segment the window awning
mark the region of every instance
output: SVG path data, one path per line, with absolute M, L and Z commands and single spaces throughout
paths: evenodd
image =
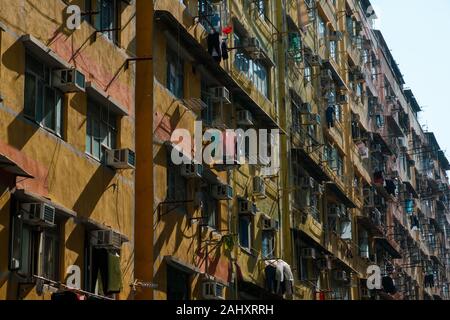
M 111 230 L 119 234 L 123 243 L 128 242 L 129 242 L 129 238 L 125 235 L 124 234 L 105 225 L 89 217 L 85 217 L 79 216 L 75 219 L 77 223 L 80 223 L 86 225 L 88 229 L 95 230 Z
M 74 218 L 77 216 L 76 212 L 61 205 L 52 201 L 49 199 L 33 193 L 29 191 L 22 189 L 15 189 L 12 193 L 14 197 L 20 201 L 27 203 L 45 203 L 55 208 L 58 213 L 67 218 Z
M 199 268 L 196 267 L 190 264 L 185 262 L 174 256 L 165 256 L 164 258 L 167 264 L 183 272 L 190 274 L 201 273 Z
M 128 116 L 128 112 L 126 108 L 105 92 L 92 82 L 86 82 L 86 91 L 89 97 L 95 101 L 106 107 L 110 108 L 110 111 L 117 114 L 121 116 Z
M 374 237 L 375 242 L 385 249 L 391 256 L 394 259 L 401 259 L 402 257 L 400 253 L 397 250 L 390 242 L 386 237 Z
M 33 36 L 34 35 L 27 34 L 21 37 L 20 40 L 28 51 L 41 60 L 46 64 L 52 68 L 65 69 L 70 69 L 73 67 L 69 63 L 63 60 L 60 56 L 47 46 Z
M 16 176 L 24 177 L 29 178 L 34 178 L 32 175 L 27 172 L 13 161 L 13 160 L 9 159 L 7 156 L 0 154 L 0 169 L 2 169 Z

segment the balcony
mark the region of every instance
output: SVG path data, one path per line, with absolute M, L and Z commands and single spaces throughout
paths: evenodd
M 365 207 L 361 214 L 357 216 L 358 222 L 372 234 L 376 236 L 381 237 L 386 233 L 386 227 L 382 220 L 382 214 L 378 209 Z
M 291 128 L 291 148 L 294 152 L 299 161 L 304 165 L 304 167 L 309 173 L 316 181 L 321 182 L 328 181 L 330 178 L 326 171 L 324 170 L 323 161 L 323 145 L 314 137 L 309 134 L 305 129 L 299 127 L 297 128 Z

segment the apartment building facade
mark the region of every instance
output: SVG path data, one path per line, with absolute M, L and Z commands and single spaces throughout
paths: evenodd
M 135 76 L 134 65 L 126 63 L 134 56 L 135 24 L 135 5 L 129 1 L 61 1 L 57 0 L 20 2 L 7 0 L 0 3 L 0 176 L 1 183 L 0 228 L 0 299 L 33 299 L 74 298 L 74 291 L 78 298 L 127 299 L 134 297 L 131 285 L 134 280 L 134 136 Z M 66 23 L 78 15 L 68 5 L 77 5 L 83 13 L 80 27 Z M 65 285 L 71 286 L 71 291 L 66 291 Z
M 375 16 L 369 1 L 201 1 L 158 1 L 155 5 L 155 39 L 154 132 L 157 139 L 154 158 L 155 211 L 154 281 L 159 284 L 154 298 L 232 298 L 249 299 L 262 298 L 335 300 L 448 298 L 447 260 L 447 161 L 432 134 L 424 132 L 418 121 L 419 106 L 411 90 L 405 89 L 403 77 L 380 32 L 373 29 L 372 20 Z M 264 166 L 237 163 L 227 166 L 206 165 L 171 167 L 169 156 L 182 139 L 171 135 L 177 128 L 186 128 L 192 136 L 195 131 L 195 120 L 202 120 L 205 127 L 221 130 L 240 128 L 278 128 L 282 134 L 279 143 L 280 161 L 275 172 L 267 172 Z M 384 290 L 367 290 L 368 266 L 379 266 Z M 229 186 L 226 195 L 218 196 L 216 184 Z M 192 159 L 196 150 L 192 147 L 183 157 Z M 262 181 L 266 193 L 260 193 Z M 285 274 L 281 282 L 277 272 Z
M 95 299 L 229 299 L 350 300 L 373 299 L 449 299 L 450 240 L 448 161 L 434 134 L 423 129 L 417 116 L 422 111 L 411 89 L 407 89 L 402 75 L 380 31 L 373 29 L 374 12 L 369 0 L 105 0 L 51 1 L 43 8 L 38 0 L 19 3 L 9 0 L 0 2 L 0 246 L 0 299 L 49 299 L 69 292 Z M 80 28 L 68 29 L 68 5 L 78 5 L 82 13 Z M 380 270 L 382 288 L 370 290 L 371 270 Z M 212 151 L 213 161 L 205 161 L 203 151 Z

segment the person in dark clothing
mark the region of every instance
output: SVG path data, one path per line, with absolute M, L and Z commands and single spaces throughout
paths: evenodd
M 224 60 L 228 60 L 229 57 L 227 44 L 225 39 L 223 39 L 222 42 L 221 46 L 222 58 Z
M 388 276 L 384 276 L 382 279 L 382 284 L 384 291 L 390 294 L 394 294 L 398 291 L 397 290 L 395 286 L 392 278 Z
M 207 37 L 207 41 L 208 51 L 209 53 L 214 59 L 217 63 L 220 63 L 222 58 L 221 46 L 220 39 L 220 34 L 216 31 L 211 32 Z
M 396 196 L 396 190 L 397 188 L 395 182 L 392 180 L 386 180 L 386 184 L 385 188 L 388 194 L 395 196 Z
M 267 267 L 266 265 L 265 272 L 266 288 L 269 292 L 274 293 L 276 292 L 277 282 L 275 277 L 276 275 L 276 269 L 274 266 L 270 265 L 268 265 Z
M 328 128 L 330 128 L 334 127 L 335 108 L 333 105 L 330 105 L 326 110 L 326 119 Z

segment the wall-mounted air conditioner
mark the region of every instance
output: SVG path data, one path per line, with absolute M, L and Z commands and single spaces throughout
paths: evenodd
M 223 87 L 215 87 L 210 89 L 210 97 L 212 101 L 212 102 L 228 104 L 231 104 L 230 92 L 229 91 L 227 88 L 222 86 Z
M 262 217 L 262 230 L 267 231 L 278 231 L 279 229 L 279 223 L 277 220 L 266 217 Z
M 23 219 L 34 224 L 40 224 L 50 226 L 54 226 L 55 222 L 56 209 L 52 206 L 46 203 L 25 203 L 20 205 L 23 213 Z
M 246 110 L 242 110 L 237 112 L 237 124 L 239 125 L 246 126 L 250 126 L 254 124 L 253 121 L 253 117 L 250 111 Z
M 334 279 L 337 281 L 346 281 L 348 280 L 346 271 L 339 270 L 335 270 L 334 273 Z
M 315 248 L 302 248 L 301 251 L 301 257 L 307 259 L 316 259 L 316 252 Z
M 107 150 L 107 165 L 116 169 L 134 169 L 136 165 L 136 157 L 135 152 L 129 149 L 125 148 L 126 149 L 117 149 Z
M 112 230 L 95 230 L 91 232 L 91 245 L 95 247 L 104 248 L 120 249 L 122 245 L 122 239 L 120 234 Z
M 215 281 L 209 280 L 202 282 L 202 295 L 204 299 L 211 300 L 224 300 L 224 290 L 225 286 L 222 284 Z
M 258 197 L 266 197 L 266 188 L 264 178 L 263 178 L 259 176 L 255 176 L 253 179 L 253 194 Z
M 256 215 L 257 211 L 257 209 L 256 205 L 252 202 L 246 199 L 239 199 L 238 204 L 238 213 L 241 215 Z
M 52 81 L 53 86 L 59 89 L 64 92 L 84 92 L 86 88 L 85 76 L 82 73 L 75 69 L 63 69 L 54 71 Z
M 233 198 L 233 189 L 231 186 L 223 184 L 216 184 L 211 187 L 212 196 L 216 199 L 219 200 L 232 200 Z
M 190 164 L 182 164 L 181 167 L 181 175 L 187 178 L 201 178 L 203 175 L 203 165 L 199 164 L 195 164 L 194 163 Z

